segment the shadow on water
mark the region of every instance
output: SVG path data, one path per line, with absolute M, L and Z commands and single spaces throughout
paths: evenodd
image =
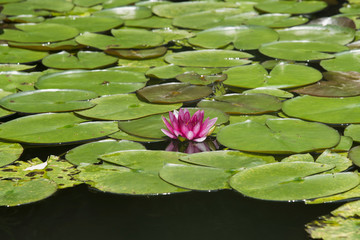
M 328 213 L 341 204 L 306 205 L 302 203 L 287 203 L 263 201 L 246 198 L 233 191 L 227 190 L 215 192 L 193 192 L 162 196 L 128 196 L 89 191 L 85 184 L 77 187 L 60 191 L 48 199 L 40 202 L 13 208 L 0 207 L 0 240 L 7 240 L 72 240 L 115 239 L 119 240 L 158 239 L 185 239 L 189 240 L 196 239 L 258 239 L 277 240 L 282 239 L 301 240 L 308 239 L 304 225 L 320 216 Z

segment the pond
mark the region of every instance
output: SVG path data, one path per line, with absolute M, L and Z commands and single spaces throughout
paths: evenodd
M 0 67 L 0 239 L 97 239 L 102 237 L 121 239 L 142 239 L 155 236 L 166 239 L 217 239 L 221 238 L 268 239 L 306 239 L 310 238 L 337 239 L 344 236 L 350 239 L 359 239 L 360 194 L 360 149 L 359 32 L 359 5 L 356 0 L 347 2 L 327 1 L 208 0 L 196 1 L 81 0 L 2 0 L 1 4 Z

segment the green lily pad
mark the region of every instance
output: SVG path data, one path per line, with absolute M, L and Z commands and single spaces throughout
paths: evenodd
M 19 90 L 23 91 L 27 91 L 34 90 L 34 85 L 36 81 L 42 74 L 41 72 L 33 72 L 29 73 L 12 71 L 10 72 L 1 72 L 0 75 L 0 89 L 2 89 L 5 91 L 14 93 L 18 91 Z
M 100 155 L 117 151 L 126 150 L 133 150 L 146 149 L 142 144 L 129 141 L 119 141 L 107 139 L 108 140 L 103 140 L 95 142 L 88 143 L 77 147 L 68 151 L 65 157 L 69 162 L 75 165 L 79 165 L 83 163 L 91 163 L 89 164 L 99 163 L 100 161 L 99 159 Z
M 93 13 L 94 16 L 108 17 L 115 18 L 119 18 L 125 20 L 137 19 L 141 19 L 151 17 L 152 13 L 150 9 L 146 7 L 140 6 L 125 6 L 123 7 L 109 8 Z
M 279 119 L 279 117 L 272 115 L 263 114 L 261 115 L 230 115 L 229 118 L 229 123 L 231 124 L 248 121 L 248 120 L 259 123 L 264 124 L 269 119 Z
M 208 167 L 183 165 L 181 164 L 167 164 L 160 170 L 159 174 L 162 179 L 172 184 L 186 189 L 207 191 L 214 190 L 224 189 L 228 189 L 229 187 L 227 182 L 231 175 L 232 174 L 223 169 Z
M 141 73 L 127 71 L 109 70 L 72 70 L 55 73 L 52 73 L 41 76 L 35 84 L 36 88 L 41 89 L 79 89 L 96 92 L 99 95 L 108 95 L 133 92 L 145 86 L 147 78 Z
M 278 39 L 278 35 L 275 31 L 270 28 L 264 26 L 260 26 L 252 25 L 254 26 L 241 25 L 243 26 L 228 27 L 230 26 L 222 27 L 217 27 L 205 30 L 197 33 L 195 37 L 188 39 L 189 43 L 193 45 L 205 48 L 223 48 L 229 44 L 232 43 L 236 49 L 249 50 L 258 49 L 260 46 L 262 44 L 275 41 Z
M 334 147 L 331 150 L 335 152 L 348 152 L 352 146 L 353 144 L 353 139 L 351 137 L 345 136 L 341 136 L 340 142 Z
M 305 1 L 301 2 L 293 1 L 265 1 L 255 5 L 255 8 L 262 11 L 272 13 L 280 13 L 299 14 L 303 14 L 316 12 L 321 10 L 327 7 L 327 3 L 320 1 Z
M 266 43 L 262 45 L 259 49 L 261 53 L 267 56 L 280 59 L 300 61 L 318 60 L 332 58 L 335 56 L 332 53 L 340 52 L 348 50 L 348 48 L 342 45 L 338 44 L 325 42 L 307 41 L 278 41 L 276 42 Z
M 121 150 L 123 151 L 118 151 L 101 155 L 100 158 L 101 159 L 108 162 L 126 167 L 127 167 L 133 170 L 142 171 L 157 174 L 164 165 L 169 163 L 174 164 L 179 164 L 181 163 L 178 159 L 182 156 L 188 155 L 187 154 L 176 152 L 148 150 Z
M 339 44 L 344 45 L 350 42 L 354 39 L 355 34 L 355 30 L 351 28 L 346 27 L 342 27 L 334 25 L 325 25 L 327 26 L 319 25 L 306 25 L 304 26 L 298 26 L 290 28 L 278 30 L 280 41 L 306 40 L 313 41 L 321 41 L 329 43 L 335 43 Z
M 0 100 L 0 106 L 9 110 L 12 111 L 27 113 L 34 113 L 57 112 L 62 112 L 78 110 L 90 108 L 96 105 L 95 104 L 85 100 L 87 100 L 98 97 L 96 93 L 88 91 L 71 89 L 50 89 L 48 90 L 43 90 L 29 91 L 21 92 L 6 96 Z
M 213 74 L 209 73 L 212 75 L 199 74 L 194 71 L 190 71 L 176 76 L 176 79 L 184 83 L 187 83 L 197 85 L 208 85 L 216 83 L 225 81 L 227 79 L 227 75 L 225 74 Z M 216 94 L 216 89 L 215 91 L 215 96 Z
M 86 7 L 90 7 L 96 5 L 101 4 L 109 0 L 73 0 L 73 3 L 77 5 L 77 6 Z
M 160 139 L 145 138 L 132 135 L 127 133 L 123 131 L 118 131 L 118 132 L 108 135 L 108 137 L 115 139 L 121 140 L 125 140 L 139 142 L 149 143 L 150 142 L 156 142 L 163 141 L 163 139 L 158 140 Z
M 111 133 L 118 131 L 117 123 L 105 121 L 99 122 L 94 121 L 90 122 L 85 122 L 88 121 L 77 117 L 71 113 L 47 113 L 43 114 L 32 115 L 15 119 L 7 122 L 0 125 L 0 133 L 1 138 L 6 140 L 26 143 L 47 144 L 64 143 L 81 141 L 103 137 Z
M 105 96 L 92 100 L 93 103 L 97 104 L 94 108 L 78 112 L 76 113 L 85 117 L 104 120 L 127 120 L 139 118 L 154 114 L 166 112 L 174 110 L 180 108 L 183 104 L 152 104 L 141 101 L 137 98 L 135 94 L 116 94 L 118 95 Z
M 229 67 L 243 65 L 247 64 L 251 62 L 248 58 L 252 58 L 253 55 L 243 52 L 227 50 L 200 50 L 198 51 L 185 51 L 171 54 L 166 56 L 165 61 L 169 63 L 181 66 L 200 67 Z
M 35 65 L 16 64 L 0 64 L 0 72 L 13 71 L 19 71 L 31 69 L 35 67 Z
M 183 69 L 176 65 L 171 64 L 163 66 L 153 68 L 148 70 L 146 73 L 147 76 L 159 78 L 163 79 L 167 79 L 174 78 L 179 75 L 183 73 Z
M 8 116 L 12 114 L 14 114 L 14 112 L 8 111 L 2 108 L 0 108 L 0 118 Z
M 359 68 L 360 61 L 360 57 L 359 59 L 360 54 L 360 50 L 349 50 L 351 51 L 347 51 L 339 53 L 334 55 L 335 57 L 334 59 L 324 60 L 320 62 L 321 66 L 328 71 L 341 71 L 346 72 L 353 71 L 360 72 L 360 66 Z
M 244 9 L 234 8 L 220 8 L 218 9 L 212 9 L 212 10 L 196 12 L 179 16 L 174 18 L 172 22 L 173 25 L 179 27 L 184 28 L 201 30 L 221 26 L 234 26 L 243 24 L 248 19 L 258 15 L 257 13 L 253 11 L 244 13 Z
M 52 1 L 54 0 L 26 0 L 28 1 L 24 1 L 16 3 L 12 3 L 4 5 L 4 9 L 2 10 L 2 14 L 9 15 L 47 15 L 51 14 L 47 11 L 64 12 L 66 12 L 71 10 L 74 6 L 72 3 L 66 0 Z
M 243 12 L 249 11 L 253 11 L 253 7 L 255 3 L 251 2 L 246 2 L 240 5 L 240 4 L 221 2 L 198 1 L 190 2 L 185 2 L 173 3 L 163 4 L 157 5 L 152 8 L 153 13 L 159 16 L 163 17 L 172 18 L 180 16 L 187 14 L 216 9 L 223 8 L 239 8 L 243 10 Z
M 224 71 L 223 73 L 227 74 L 228 77 L 224 84 L 235 87 L 246 88 L 270 87 L 277 88 L 291 88 L 304 85 L 310 84 L 318 81 L 322 78 L 322 74 L 317 70 L 313 68 L 301 65 L 291 64 L 278 64 L 268 73 L 266 69 L 260 64 L 253 64 L 244 66 L 234 67 Z
M 172 21 L 171 19 L 163 18 L 155 16 L 151 16 L 150 18 L 142 19 L 126 20 L 125 22 L 125 26 L 130 27 L 147 28 L 151 29 L 162 28 L 168 28 L 172 27 L 171 23 Z
M 336 130 L 323 124 L 303 121 L 296 119 L 269 119 L 263 124 L 252 121 L 247 121 L 229 125 L 221 129 L 217 135 L 217 140 L 222 144 L 227 147 L 244 151 L 270 153 L 299 153 L 306 152 L 333 147 L 340 141 L 340 135 Z
M 52 195 L 57 189 L 57 185 L 53 182 L 46 179 L 37 179 L 29 181 L 16 181 L 4 180 L 0 181 L 0 206 L 18 206 L 20 205 L 38 201 L 46 198 Z
M 37 61 L 42 59 L 48 55 L 48 53 L 46 52 L 32 51 L 33 50 L 22 49 L 9 47 L 6 45 L 0 45 L 0 63 L 11 63 L 9 64 L 25 63 Z
M 77 37 L 76 36 L 76 41 L 81 44 L 97 48 L 102 50 L 111 49 L 147 48 L 155 47 L 159 46 L 163 44 L 163 37 L 157 33 L 142 29 L 111 29 L 112 36 L 87 32 Z
M 197 100 L 209 96 L 212 92 L 212 88 L 207 86 L 201 86 L 193 85 L 186 83 L 168 83 L 166 84 L 152 85 L 144 88 L 137 91 L 137 94 L 148 101 L 152 103 L 178 103 Z
M 306 23 L 309 20 L 305 17 L 301 16 L 291 16 L 291 14 L 282 13 L 273 13 L 271 14 L 263 14 L 246 19 L 245 23 L 249 25 L 260 25 L 269 27 L 274 28 L 282 28 L 289 27 Z
M 332 173 L 341 172 L 347 170 L 352 164 L 351 160 L 347 158 L 347 157 L 343 155 L 338 153 L 334 153 L 327 149 L 317 158 L 315 162 L 318 163 L 326 164 L 330 164 L 335 166 L 336 167 L 325 173 Z
M 17 23 L 37 23 L 44 22 L 45 18 L 41 16 L 29 15 L 20 15 L 16 16 L 6 16 L 6 19 L 12 22 Z
M 44 22 L 49 23 L 61 24 L 77 28 L 80 33 L 89 32 L 100 32 L 105 31 L 121 26 L 124 22 L 123 20 L 116 18 L 101 17 L 91 16 L 66 16 L 64 17 L 57 17 L 48 19 Z
M 56 42 L 36 43 L 8 42 L 9 46 L 14 47 L 22 48 L 39 51 L 51 51 L 70 50 L 78 49 L 83 48 L 73 39 L 69 39 L 71 40 L 68 40 Z
M 105 8 L 111 8 L 116 7 L 129 5 L 135 3 L 139 1 L 140 0 L 106 0 L 108 1 L 103 1 L 105 2 L 101 5 Z
M 319 174 L 313 175 L 331 169 L 333 165 L 328 165 L 306 162 L 284 162 L 282 163 L 275 163 L 262 165 L 247 169 L 234 175 L 230 180 L 230 184 L 234 189 L 247 196 L 255 198 L 267 200 L 288 201 L 301 200 L 314 198 L 331 195 L 349 190 L 359 184 L 360 177 L 354 173 Z
M 157 114 L 133 120 L 127 121 L 123 121 L 119 122 L 119 128 L 127 133 L 137 136 L 142 137 L 153 139 L 161 139 L 165 137 L 165 135 L 161 130 L 162 128 L 166 128 L 162 120 L 161 116 L 166 114 Z M 222 124 L 228 121 L 229 118 L 230 117 L 223 112 L 219 110 L 208 108 L 210 109 L 204 109 L 204 119 L 209 118 L 211 119 L 217 117 L 218 119 L 216 125 Z M 185 108 L 190 111 L 189 112 L 192 116 L 199 108 Z M 167 113 L 166 116 L 168 118 Z
M 351 137 L 355 142 L 360 142 L 360 125 L 358 124 L 353 124 L 349 125 L 349 126 L 345 128 L 344 135 L 345 136 Z
M 360 97 L 334 98 L 309 96 L 307 95 L 294 98 L 290 100 L 285 101 L 283 104 L 282 110 L 286 115 L 307 120 L 333 124 L 354 123 L 360 123 L 360 111 L 358 107 L 359 103 Z
M 163 46 L 158 47 L 146 49 L 106 49 L 104 52 L 110 55 L 111 55 L 123 58 L 132 59 L 145 59 L 154 58 L 162 56 L 167 53 L 167 48 Z
M 269 95 L 274 96 L 280 98 L 291 98 L 295 96 L 291 93 L 280 89 L 269 87 L 259 87 L 261 88 L 256 88 L 248 90 L 242 92 L 243 94 L 260 93 Z
M 77 178 L 80 180 L 84 181 L 91 186 L 101 191 L 120 194 L 143 195 L 153 195 L 166 194 L 185 191 L 184 190 L 167 183 L 160 179 L 158 175 L 152 173 L 132 171 L 127 168 L 110 165 L 86 165 L 80 167 L 81 172 Z
M 353 72 L 346 72 L 335 71 L 331 72 L 324 72 L 323 75 L 326 81 L 321 81 L 317 83 L 297 89 L 292 91 L 299 94 L 316 96 L 323 97 L 347 97 L 360 95 L 360 85 L 359 81 L 360 77 L 360 73 L 352 71 Z
M 60 69 L 93 69 L 102 67 L 113 64 L 113 63 L 117 62 L 118 58 L 107 55 L 102 52 L 79 51 L 75 57 L 73 54 L 63 51 L 58 53 L 49 55 L 42 60 L 43 64 L 48 67 Z
M 152 32 L 158 33 L 160 35 L 164 38 L 164 43 L 173 42 L 179 43 L 179 41 L 195 36 L 195 33 L 191 32 L 181 29 L 163 28 L 165 29 L 154 29 Z
M 275 162 L 274 156 L 258 155 L 252 154 L 235 151 L 216 151 L 214 152 L 206 152 L 196 153 L 180 157 L 180 160 L 189 163 L 198 165 L 211 167 L 232 170 L 242 169 L 245 168 L 249 168 L 264 164 Z
M 0 40 L 4 40 L 18 42 L 52 42 L 70 39 L 75 37 L 80 33 L 77 29 L 73 27 L 61 24 L 45 23 L 39 23 L 37 24 L 17 24 L 15 25 L 18 30 L 12 29 L 4 29 L 4 33 L 0 35 Z
M 349 151 L 349 155 L 348 155 L 349 157 L 356 166 L 360 166 L 360 146 L 358 146 L 351 148 L 351 150 Z
M 230 114 L 257 114 L 269 112 L 273 112 L 281 109 L 282 103 L 278 98 L 269 95 L 263 94 L 229 94 L 215 97 L 215 101 L 207 100 L 203 100 L 198 103 L 197 106 L 203 108 L 215 108 Z
M 0 142 L 0 167 L 7 165 L 13 162 L 19 158 L 23 151 L 23 149 L 21 145 L 17 143 L 12 143 Z
M 0 168 L 0 179 L 5 180 L 11 180 L 15 181 L 18 180 L 22 180 L 27 181 L 35 179 L 43 178 L 45 173 L 45 169 L 47 164 L 37 158 L 36 158 L 26 161 L 22 161 L 20 160 L 16 161 L 12 164 Z
M 311 154 L 307 153 L 305 154 L 294 154 L 281 160 L 281 162 L 312 162 L 313 164 L 314 160 L 314 159 Z

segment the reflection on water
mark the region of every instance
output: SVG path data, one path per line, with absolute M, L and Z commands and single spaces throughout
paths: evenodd
M 189 154 L 202 152 L 211 151 L 215 151 L 219 149 L 219 145 L 216 140 L 212 140 L 208 139 L 206 141 L 202 142 L 198 142 L 188 141 L 182 142 L 178 140 L 172 140 L 169 144 L 165 149 L 165 151 L 183 152 Z

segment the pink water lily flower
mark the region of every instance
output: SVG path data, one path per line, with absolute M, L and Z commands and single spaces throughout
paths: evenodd
M 212 119 L 208 118 L 203 122 L 204 116 L 204 111 L 200 110 L 196 111 L 192 117 L 187 109 L 181 109 L 178 111 L 174 110 L 174 112 L 169 112 L 170 124 L 165 117 L 162 116 L 163 121 L 166 126 L 168 130 L 162 128 L 161 131 L 172 139 L 176 139 L 180 137 L 193 141 L 198 142 L 203 142 L 207 136 L 211 134 L 215 127 L 214 125 L 217 121 L 217 117 Z

